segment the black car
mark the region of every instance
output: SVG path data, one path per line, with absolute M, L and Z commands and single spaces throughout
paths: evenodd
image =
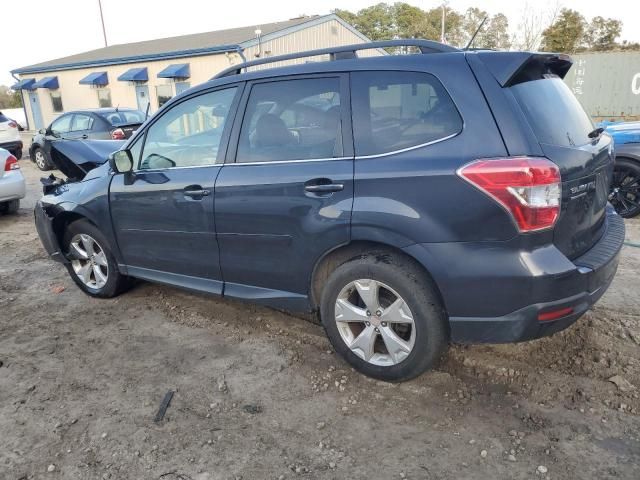
M 38 233 L 49 256 L 65 264 L 71 278 L 89 296 L 108 298 L 120 294 L 137 278 L 269 305 L 280 309 L 317 312 L 334 347 L 356 369 L 375 378 L 396 381 L 412 378 L 435 364 L 449 342 L 490 343 L 523 341 L 553 334 L 573 324 L 604 294 L 614 277 L 625 233 L 624 221 L 606 201 L 614 163 L 612 137 L 597 129 L 562 79 L 573 63 L 567 55 L 546 53 L 467 51 L 424 40 L 399 40 L 355 45 L 256 60 L 233 66 L 210 81 L 186 91 L 164 104 L 109 161 L 88 142 L 59 142 L 58 149 L 70 180 L 49 179 L 34 212 Z M 418 48 L 421 54 L 358 57 L 358 50 L 404 46 Z M 250 67 L 305 57 L 327 56 L 329 60 L 242 72 Z
M 51 155 L 51 141 L 87 139 L 104 140 L 127 140 L 145 120 L 145 114 L 139 110 L 124 108 L 101 108 L 99 109 L 83 110 L 68 112 L 55 119 L 48 128 L 40 130 L 33 138 L 29 149 L 30 157 L 40 170 L 46 171 L 56 167 L 54 160 Z
M 619 214 L 625 218 L 631 218 L 640 214 L 640 143 L 623 143 L 621 144 L 616 144 L 615 151 L 616 158 L 613 179 L 611 186 L 611 191 L 609 199 Z

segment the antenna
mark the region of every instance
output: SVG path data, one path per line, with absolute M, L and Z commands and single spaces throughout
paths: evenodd
M 466 46 L 463 50 L 469 50 L 469 49 L 473 43 L 476 37 L 484 25 L 488 18 L 489 17 L 485 17 L 480 24 L 470 40 Z

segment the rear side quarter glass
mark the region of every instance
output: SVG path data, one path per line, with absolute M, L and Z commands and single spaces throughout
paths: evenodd
M 449 138 L 461 132 L 463 127 L 463 120 L 453 101 L 439 80 L 431 74 L 420 72 L 369 71 L 351 73 L 351 86 L 353 126 L 356 156 L 380 155 L 419 146 Z
M 521 109 L 538 140 L 542 144 L 571 147 L 584 145 L 590 142 L 588 135 L 594 128 L 593 123 L 567 85 L 557 76 L 556 76 L 519 83 L 509 88 Z

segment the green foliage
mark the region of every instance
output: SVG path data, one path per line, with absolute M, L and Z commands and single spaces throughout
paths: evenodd
M 19 91 L 13 91 L 8 87 L 4 85 L 0 85 L 0 109 L 5 108 L 22 108 L 22 99 Z
M 543 31 L 542 36 L 542 49 L 546 51 L 557 52 L 573 53 L 581 46 L 586 28 L 586 22 L 583 16 L 578 12 L 574 10 L 563 8 L 555 22 Z
M 606 19 L 600 16 L 597 16 L 592 19 L 585 32 L 584 43 L 590 50 L 599 51 L 611 50 L 617 46 L 616 39 L 620 36 L 622 29 L 622 23 L 620 20 L 612 19 Z

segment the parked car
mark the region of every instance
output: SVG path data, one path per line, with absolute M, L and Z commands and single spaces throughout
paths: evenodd
M 51 158 L 50 145 L 52 141 L 65 140 L 93 139 L 116 140 L 127 140 L 133 133 L 145 120 L 145 114 L 137 110 L 124 108 L 101 108 L 99 109 L 73 111 L 64 114 L 54 120 L 48 128 L 42 129 L 33 137 L 29 152 L 32 160 L 40 170 L 47 171 L 55 166 Z
M 615 166 L 609 199 L 612 204 L 620 215 L 625 218 L 631 218 L 640 214 L 640 142 L 638 143 L 624 143 L 616 145 L 615 156 Z
M 16 213 L 19 208 L 20 200 L 26 196 L 26 187 L 24 178 L 20 170 L 20 166 L 16 157 L 7 150 L 0 148 L 0 213 Z
M 17 123 L 0 112 L 0 148 L 7 150 L 18 160 L 22 157 L 23 143 L 21 140 L 18 125 Z
M 604 130 L 613 137 L 616 145 L 627 143 L 640 143 L 640 122 L 602 122 L 598 125 L 606 129 Z
M 108 159 L 72 152 L 68 141 L 54 145 L 75 180 L 50 179 L 35 210 L 37 230 L 48 254 L 66 266 L 73 281 L 89 295 L 108 299 L 126 290 L 134 277 L 265 304 L 285 310 L 317 312 L 333 346 L 356 370 L 376 378 L 398 382 L 415 376 L 434 365 L 449 342 L 516 342 L 549 335 L 573 324 L 604 294 L 615 274 L 625 233 L 623 221 L 606 201 L 614 163 L 611 137 L 598 131 L 562 79 L 572 64 L 568 56 L 556 54 L 460 50 L 423 39 L 369 43 L 257 60 L 236 66 L 172 99 Z M 416 47 L 424 54 L 356 57 L 359 49 L 395 48 L 401 45 Z M 241 72 L 259 65 L 307 56 L 329 55 L 331 60 Z M 79 177 L 71 165 L 101 164 Z

